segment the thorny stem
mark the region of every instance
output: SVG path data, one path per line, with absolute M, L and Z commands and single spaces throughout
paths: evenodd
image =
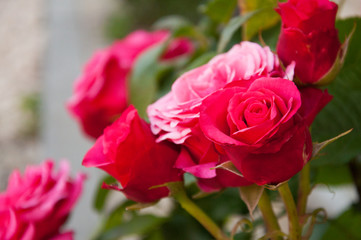
M 213 220 L 188 197 L 186 193 L 182 182 L 173 182 L 167 184 L 172 196 L 178 201 L 184 210 L 185 210 L 192 216 L 201 224 L 202 224 L 215 239 L 220 240 L 230 240 L 227 235 L 223 232 Z

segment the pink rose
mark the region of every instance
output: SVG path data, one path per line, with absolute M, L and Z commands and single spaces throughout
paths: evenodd
M 282 27 L 281 32 L 277 46 L 277 53 L 284 64 L 287 65 L 294 61 L 296 62 L 295 73 L 301 83 L 306 84 L 310 84 L 317 83 L 330 69 L 334 63 L 341 45 L 339 40 L 337 31 L 335 28 L 335 21 L 337 10 L 337 5 L 333 2 L 326 0 L 290 0 L 285 3 L 279 3 L 279 7 L 276 11 L 281 15 L 282 21 Z
M 249 85 L 242 81 L 215 92 L 206 98 L 202 103 L 200 118 L 200 126 L 207 138 L 222 147 L 229 158 L 247 180 L 260 185 L 267 184 L 276 184 L 287 180 L 301 170 L 311 157 L 312 149 L 312 143 L 307 124 L 298 112 L 301 106 L 301 97 L 299 91 L 293 82 L 285 79 L 264 77 L 255 80 Z
M 182 175 L 180 171 L 173 166 L 179 154 L 179 147 L 169 142 L 156 143 L 156 138 L 152 133 L 148 124 L 138 116 L 136 109 L 131 105 L 121 116 L 118 120 L 104 130 L 104 134 L 98 139 L 95 144 L 88 152 L 84 158 L 83 165 L 87 167 L 97 167 L 107 172 L 120 182 L 122 189 L 112 186 L 107 187 L 121 191 L 130 199 L 139 202 L 153 202 L 169 195 L 169 190 L 165 187 L 160 187 L 151 189 L 151 187 L 170 182 L 182 180 Z
M 85 67 L 82 76 L 76 82 L 74 86 L 74 93 L 66 105 L 68 109 L 80 124 L 84 132 L 91 137 L 96 138 L 101 135 L 105 127 L 111 124 L 128 106 L 128 102 L 127 79 L 134 63 L 139 55 L 150 47 L 163 41 L 170 35 L 167 31 L 158 31 L 151 33 L 144 31 L 135 31 L 123 39 L 116 42 L 109 47 L 96 53 Z M 193 51 L 193 47 L 188 40 L 180 38 L 172 41 L 163 57 L 164 60 L 169 60 L 184 54 L 188 54 Z
M 13 240 L 20 239 L 32 239 L 36 240 L 41 239 L 72 239 L 72 232 L 60 233 L 61 227 L 64 224 L 81 193 L 85 175 L 79 173 L 74 180 L 69 177 L 69 166 L 67 162 L 63 161 L 60 165 L 60 169 L 58 173 L 53 173 L 53 160 L 49 160 L 38 166 L 31 166 L 27 167 L 23 176 L 16 170 L 10 175 L 7 190 L 0 194 L 0 239 L 9 239 Z
M 153 133 L 160 134 L 159 141 L 168 139 L 178 144 L 182 144 L 186 139 L 192 135 L 192 128 L 197 125 L 199 116 L 199 107 L 203 99 L 210 94 L 231 82 L 242 80 L 248 81 L 263 76 L 283 76 L 285 75 L 280 66 L 277 57 L 272 53 L 268 47 L 263 48 L 257 44 L 249 42 L 244 42 L 236 45 L 226 53 L 216 56 L 207 64 L 192 70 L 184 74 L 176 80 L 172 87 L 172 91 L 148 107 L 148 113 Z
M 215 150 L 213 143 L 208 140 L 199 129 L 199 117 L 202 100 L 217 90 L 222 89 L 225 85 L 241 81 L 245 84 L 250 84 L 253 80 L 262 76 L 283 76 L 287 75 L 280 67 L 277 56 L 272 53 L 268 47 L 263 48 L 257 44 L 249 42 L 243 42 L 236 45 L 228 52 L 215 57 L 207 64 L 186 73 L 176 80 L 172 87 L 172 91 L 153 104 L 148 107 L 148 113 L 153 133 L 159 134 L 158 141 L 170 140 L 177 144 L 182 144 L 184 149 L 175 166 L 194 175 L 199 179 L 198 183 L 203 191 L 211 191 L 226 187 L 233 187 L 251 184 L 243 178 L 226 172 L 222 175 L 223 170 L 210 169 L 226 160 Z M 292 79 L 291 68 L 287 77 Z M 217 177 L 220 173 L 223 177 Z M 185 150 L 188 154 L 184 154 Z

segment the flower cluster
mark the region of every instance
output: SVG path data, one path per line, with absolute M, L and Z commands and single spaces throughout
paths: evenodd
M 33 240 L 43 240 L 47 239 L 58 240 L 69 240 L 73 239 L 71 231 L 62 232 L 61 228 L 67 219 L 71 210 L 80 196 L 85 175 L 79 173 L 74 180 L 69 177 L 69 164 L 63 160 L 60 165 L 60 169 L 57 173 L 53 172 L 54 163 L 51 159 L 38 166 L 28 166 L 23 176 L 16 170 L 10 175 L 7 190 L 0 194 L 0 239 L 9 240 L 18 240 L 22 239 Z
M 150 47 L 165 41 L 169 36 L 169 32 L 165 31 L 158 31 L 151 33 L 139 30 L 132 33 L 122 40 L 117 41 L 111 46 L 94 54 L 90 61 L 86 64 L 83 74 L 79 77 L 74 86 L 74 94 L 68 102 L 67 107 L 72 114 L 79 122 L 83 130 L 89 137 L 96 138 L 102 134 L 105 127 L 111 124 L 128 107 L 129 103 L 127 90 L 128 82 L 128 76 L 134 63 L 139 55 Z M 190 42 L 183 38 L 179 38 L 170 43 L 167 50 L 163 55 L 161 61 L 168 61 L 183 55 L 193 52 L 193 47 Z
M 286 3 L 279 3 L 278 13 L 282 16 L 282 28 L 276 55 L 268 47 L 245 41 L 235 45 L 227 52 L 217 55 L 206 64 L 188 71 L 176 79 L 168 93 L 148 107 L 147 112 L 150 124 L 141 119 L 133 106 L 129 106 L 126 91 L 126 79 L 136 56 L 147 47 L 162 40 L 166 34 L 162 32 L 151 33 L 139 32 L 133 33 L 121 41 L 97 54 L 85 69 L 83 77 L 76 83 L 75 94 L 70 101 L 68 106 L 81 122 L 86 133 L 94 137 L 100 137 L 86 155 L 83 161 L 84 166 L 101 168 L 117 179 L 121 183 L 121 188 L 111 185 L 106 187 L 122 191 L 130 199 L 140 202 L 152 202 L 168 195 L 168 189 L 161 185 L 168 182 L 181 181 L 183 173 L 187 172 L 195 176 L 202 191 L 211 192 L 224 188 L 252 185 L 276 185 L 288 180 L 302 169 L 312 156 L 312 142 L 309 128 L 317 114 L 332 98 L 327 91 L 306 85 L 318 83 L 331 68 L 336 60 L 340 45 L 334 25 L 337 6 L 327 0 L 290 0 Z M 189 41 L 176 39 L 163 56 L 164 60 L 184 54 L 190 54 L 193 48 Z M 230 164 L 236 167 L 237 173 L 221 166 Z

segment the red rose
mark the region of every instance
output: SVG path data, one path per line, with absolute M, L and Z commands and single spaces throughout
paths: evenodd
M 0 194 L 0 239 L 10 239 L 14 240 L 21 239 L 35 240 L 40 239 L 58 239 L 69 240 L 73 239 L 71 232 L 61 232 L 61 228 L 67 219 L 70 213 L 81 193 L 83 184 L 85 178 L 85 174 L 78 174 L 75 180 L 69 177 L 69 165 L 66 161 L 61 162 L 60 169 L 57 173 L 53 172 L 53 162 L 49 160 L 38 166 L 31 166 L 27 167 L 23 176 L 16 170 L 10 175 L 7 190 Z
M 111 46 L 96 53 L 87 64 L 82 75 L 76 82 L 74 88 L 74 94 L 68 102 L 67 107 L 72 114 L 79 122 L 84 132 L 91 137 L 96 138 L 101 135 L 105 127 L 109 125 L 127 108 L 128 104 L 127 78 L 137 57 L 148 48 L 165 40 L 169 34 L 167 31 L 158 31 L 151 33 L 144 31 L 135 31 L 123 39 L 116 42 Z M 192 45 L 188 40 L 182 39 L 176 39 L 170 44 L 168 49 L 162 59 L 168 60 L 192 52 Z
M 216 166 L 229 160 L 224 154 L 218 152 L 213 143 L 206 138 L 200 129 L 197 127 L 192 130 L 193 135 L 186 140 L 182 146 L 182 151 L 175 164 L 175 167 L 181 169 L 186 172 L 190 173 L 196 177 L 198 185 L 203 192 L 210 192 L 217 191 L 227 187 L 238 187 L 253 184 L 242 177 L 223 169 L 215 169 Z
M 200 115 L 200 126 L 205 135 L 216 144 L 223 148 L 226 154 L 247 180 L 260 185 L 267 184 L 276 184 L 287 180 L 300 171 L 310 158 L 312 151 L 312 143 L 308 127 L 304 120 L 297 112 L 301 106 L 301 95 L 293 82 L 285 79 L 264 77 L 257 79 L 248 86 L 242 81 L 220 90 L 207 97 L 202 103 Z
M 169 142 L 156 143 L 156 139 L 150 129 L 149 124 L 140 118 L 135 108 L 131 106 L 123 112 L 120 118 L 104 130 L 104 134 L 98 138 L 94 146 L 88 152 L 84 158 L 83 165 L 87 167 L 97 167 L 107 172 L 120 182 L 122 189 L 119 189 L 113 186 L 107 186 L 123 192 L 129 199 L 140 202 L 152 202 L 166 196 L 170 193 L 166 187 L 162 187 L 151 189 L 151 187 L 174 181 L 180 181 L 182 178 L 180 171 L 172 167 L 179 154 L 179 148 L 175 145 Z
M 294 61 L 296 62 L 295 73 L 301 83 L 306 84 L 311 84 L 316 83 L 330 70 L 334 63 L 341 45 L 339 40 L 337 31 L 335 28 L 335 21 L 337 10 L 337 5 L 327 0 L 290 0 L 285 3 L 279 3 L 279 7 L 276 11 L 281 15 L 282 21 L 282 25 L 281 32 L 277 46 L 277 53 L 284 64 L 287 65 Z

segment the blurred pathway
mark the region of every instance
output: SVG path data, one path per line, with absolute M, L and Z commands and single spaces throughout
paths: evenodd
M 92 210 L 92 199 L 98 184 L 98 179 L 101 173 L 98 169 L 87 169 L 81 166 L 82 159 L 87 150 L 91 147 L 92 141 L 85 139 L 77 125 L 73 119 L 71 119 L 65 108 L 65 103 L 72 93 L 73 82 L 80 73 L 83 65 L 95 50 L 106 44 L 103 38 L 104 33 L 104 29 L 103 25 L 114 3 L 112 0 L 103 1 L 91 0 L 48 0 L 48 27 L 49 35 L 48 48 L 45 60 L 45 80 L 43 85 L 42 104 L 42 143 L 44 150 L 44 157 L 51 157 L 57 160 L 63 158 L 67 158 L 71 163 L 73 173 L 79 171 L 86 172 L 88 176 L 81 200 L 74 211 L 68 226 L 76 232 L 75 239 L 90 239 L 90 236 L 96 228 L 100 221 L 100 217 Z

